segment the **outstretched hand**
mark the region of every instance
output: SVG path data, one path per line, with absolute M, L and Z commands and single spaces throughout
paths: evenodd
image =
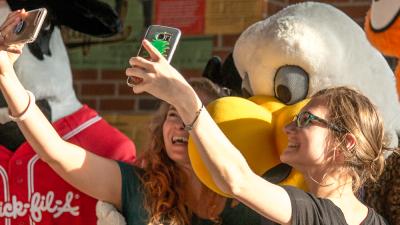
M 12 12 L 8 15 L 6 19 L 0 27 L 0 73 L 3 74 L 7 71 L 12 68 L 12 66 L 22 52 L 23 44 L 14 44 L 10 45 L 6 44 L 10 34 L 18 23 L 26 16 L 27 12 L 23 9 Z M 11 64 L 11 68 L 10 67 Z
M 182 96 L 189 85 L 180 73 L 168 63 L 166 59 L 161 54 L 149 41 L 143 39 L 142 46 L 146 49 L 150 56 L 150 61 L 138 56 L 139 57 L 133 57 L 128 61 L 132 67 L 126 69 L 126 75 L 142 81 L 132 87 L 135 93 L 139 93 L 146 92 L 155 96 L 174 105 L 174 102 L 178 101 L 180 96 Z

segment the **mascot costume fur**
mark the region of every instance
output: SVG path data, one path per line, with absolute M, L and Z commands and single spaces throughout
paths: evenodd
M 48 21 L 41 32 L 36 42 L 25 46 L 22 54 L 14 66 L 18 77 L 26 88 L 32 91 L 37 97 L 39 106 L 53 123 L 56 130 L 64 139 L 105 157 L 132 163 L 135 158 L 135 147 L 131 140 L 116 129 L 112 127 L 92 109 L 78 101 L 73 90 L 72 77 L 68 56 L 59 29 L 56 25 L 63 24 L 95 36 L 107 36 L 117 33 L 120 29 L 120 24 L 117 14 L 108 5 L 94 0 L 80 1 L 14 1 L 0 1 L 0 18 L 2 22 L 11 10 L 22 8 L 27 10 L 45 6 L 48 10 Z M 25 224 L 25 225 L 54 224 L 95 225 L 98 221 L 96 215 L 96 200 L 75 189 L 58 176 L 47 164 L 40 160 L 31 147 L 27 144 L 18 128 L 14 122 L 7 121 L 7 107 L 4 100 L 0 94 L 0 225 Z
M 308 2 L 293 5 L 262 21 L 255 23 L 242 33 L 237 41 L 232 54 L 223 65 L 214 57 L 208 64 L 203 75 L 222 85 L 232 85 L 233 93 L 239 93 L 240 86 L 251 97 L 247 99 L 236 97 L 228 97 L 217 100 L 209 105 L 207 109 L 224 132 L 236 147 L 240 149 L 252 169 L 261 176 L 275 183 L 292 185 L 306 189 L 302 176 L 287 165 L 280 163 L 279 157 L 288 142 L 283 132 L 283 126 L 290 122 L 313 94 L 324 88 L 340 86 L 347 86 L 357 89 L 370 98 L 378 108 L 383 118 L 391 146 L 397 146 L 400 129 L 400 106 L 397 102 L 398 96 L 396 91 L 395 76 L 383 56 L 368 42 L 364 32 L 354 21 L 341 11 L 327 4 Z M 218 189 L 202 162 L 192 141 L 189 140 L 189 153 L 193 167 L 200 180 L 213 190 L 222 195 L 227 195 Z
M 400 57 L 400 1 L 396 0 L 381 0 L 379 1 L 373 1 L 370 9 L 367 15 L 364 27 L 368 38 L 375 47 L 385 55 L 393 57 L 398 60 Z M 378 212 L 387 219 L 390 224 L 400 224 L 400 153 L 394 153 L 387 158 L 384 171 L 378 182 L 371 184 L 367 184 L 365 188 L 365 200 L 367 204 L 375 208 L 377 212 Z M 400 94 L 400 64 L 398 61 L 395 71 L 397 82 L 397 90 Z M 393 102 L 389 107 L 392 105 L 400 103 Z

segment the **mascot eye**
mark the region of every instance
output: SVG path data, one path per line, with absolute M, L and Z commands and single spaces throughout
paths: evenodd
M 275 76 L 274 84 L 274 88 L 275 96 L 278 99 L 282 102 L 289 105 L 294 104 L 302 100 L 306 97 L 308 93 L 309 83 L 309 77 L 307 73 L 301 68 L 297 66 L 286 65 L 279 68 Z

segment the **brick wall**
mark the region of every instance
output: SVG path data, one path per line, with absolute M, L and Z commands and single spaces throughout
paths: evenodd
M 92 70 L 73 70 L 75 88 L 79 99 L 83 102 L 89 105 L 101 113 L 106 114 L 112 113 L 121 114 L 145 114 L 153 110 L 156 106 L 157 100 L 148 95 L 132 95 L 131 90 L 125 85 L 124 67 L 119 70 L 112 71 Z M 334 0 L 330 1 L 326 0 L 325 2 L 330 3 L 342 10 L 360 24 L 363 22 L 365 14 L 369 7 L 371 0 Z M 240 34 L 235 35 L 217 35 L 213 37 L 213 54 L 219 56 L 223 59 L 233 50 L 233 46 Z M 304 1 L 292 0 L 265 0 L 264 5 L 264 17 L 274 14 L 285 6 Z M 181 72 L 187 76 L 201 76 L 201 70 L 185 70 L 185 68 L 179 68 Z

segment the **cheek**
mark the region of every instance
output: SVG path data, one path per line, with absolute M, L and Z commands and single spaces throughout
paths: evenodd
M 165 144 L 165 145 L 169 144 L 168 137 L 168 129 L 169 131 L 168 126 L 168 125 L 165 121 L 162 128 L 163 139 Z
M 325 132 L 318 132 L 313 135 L 311 140 L 310 140 L 308 148 L 309 148 L 310 152 L 309 152 L 311 157 L 316 160 L 321 160 L 324 158 L 327 147 L 327 133 Z

